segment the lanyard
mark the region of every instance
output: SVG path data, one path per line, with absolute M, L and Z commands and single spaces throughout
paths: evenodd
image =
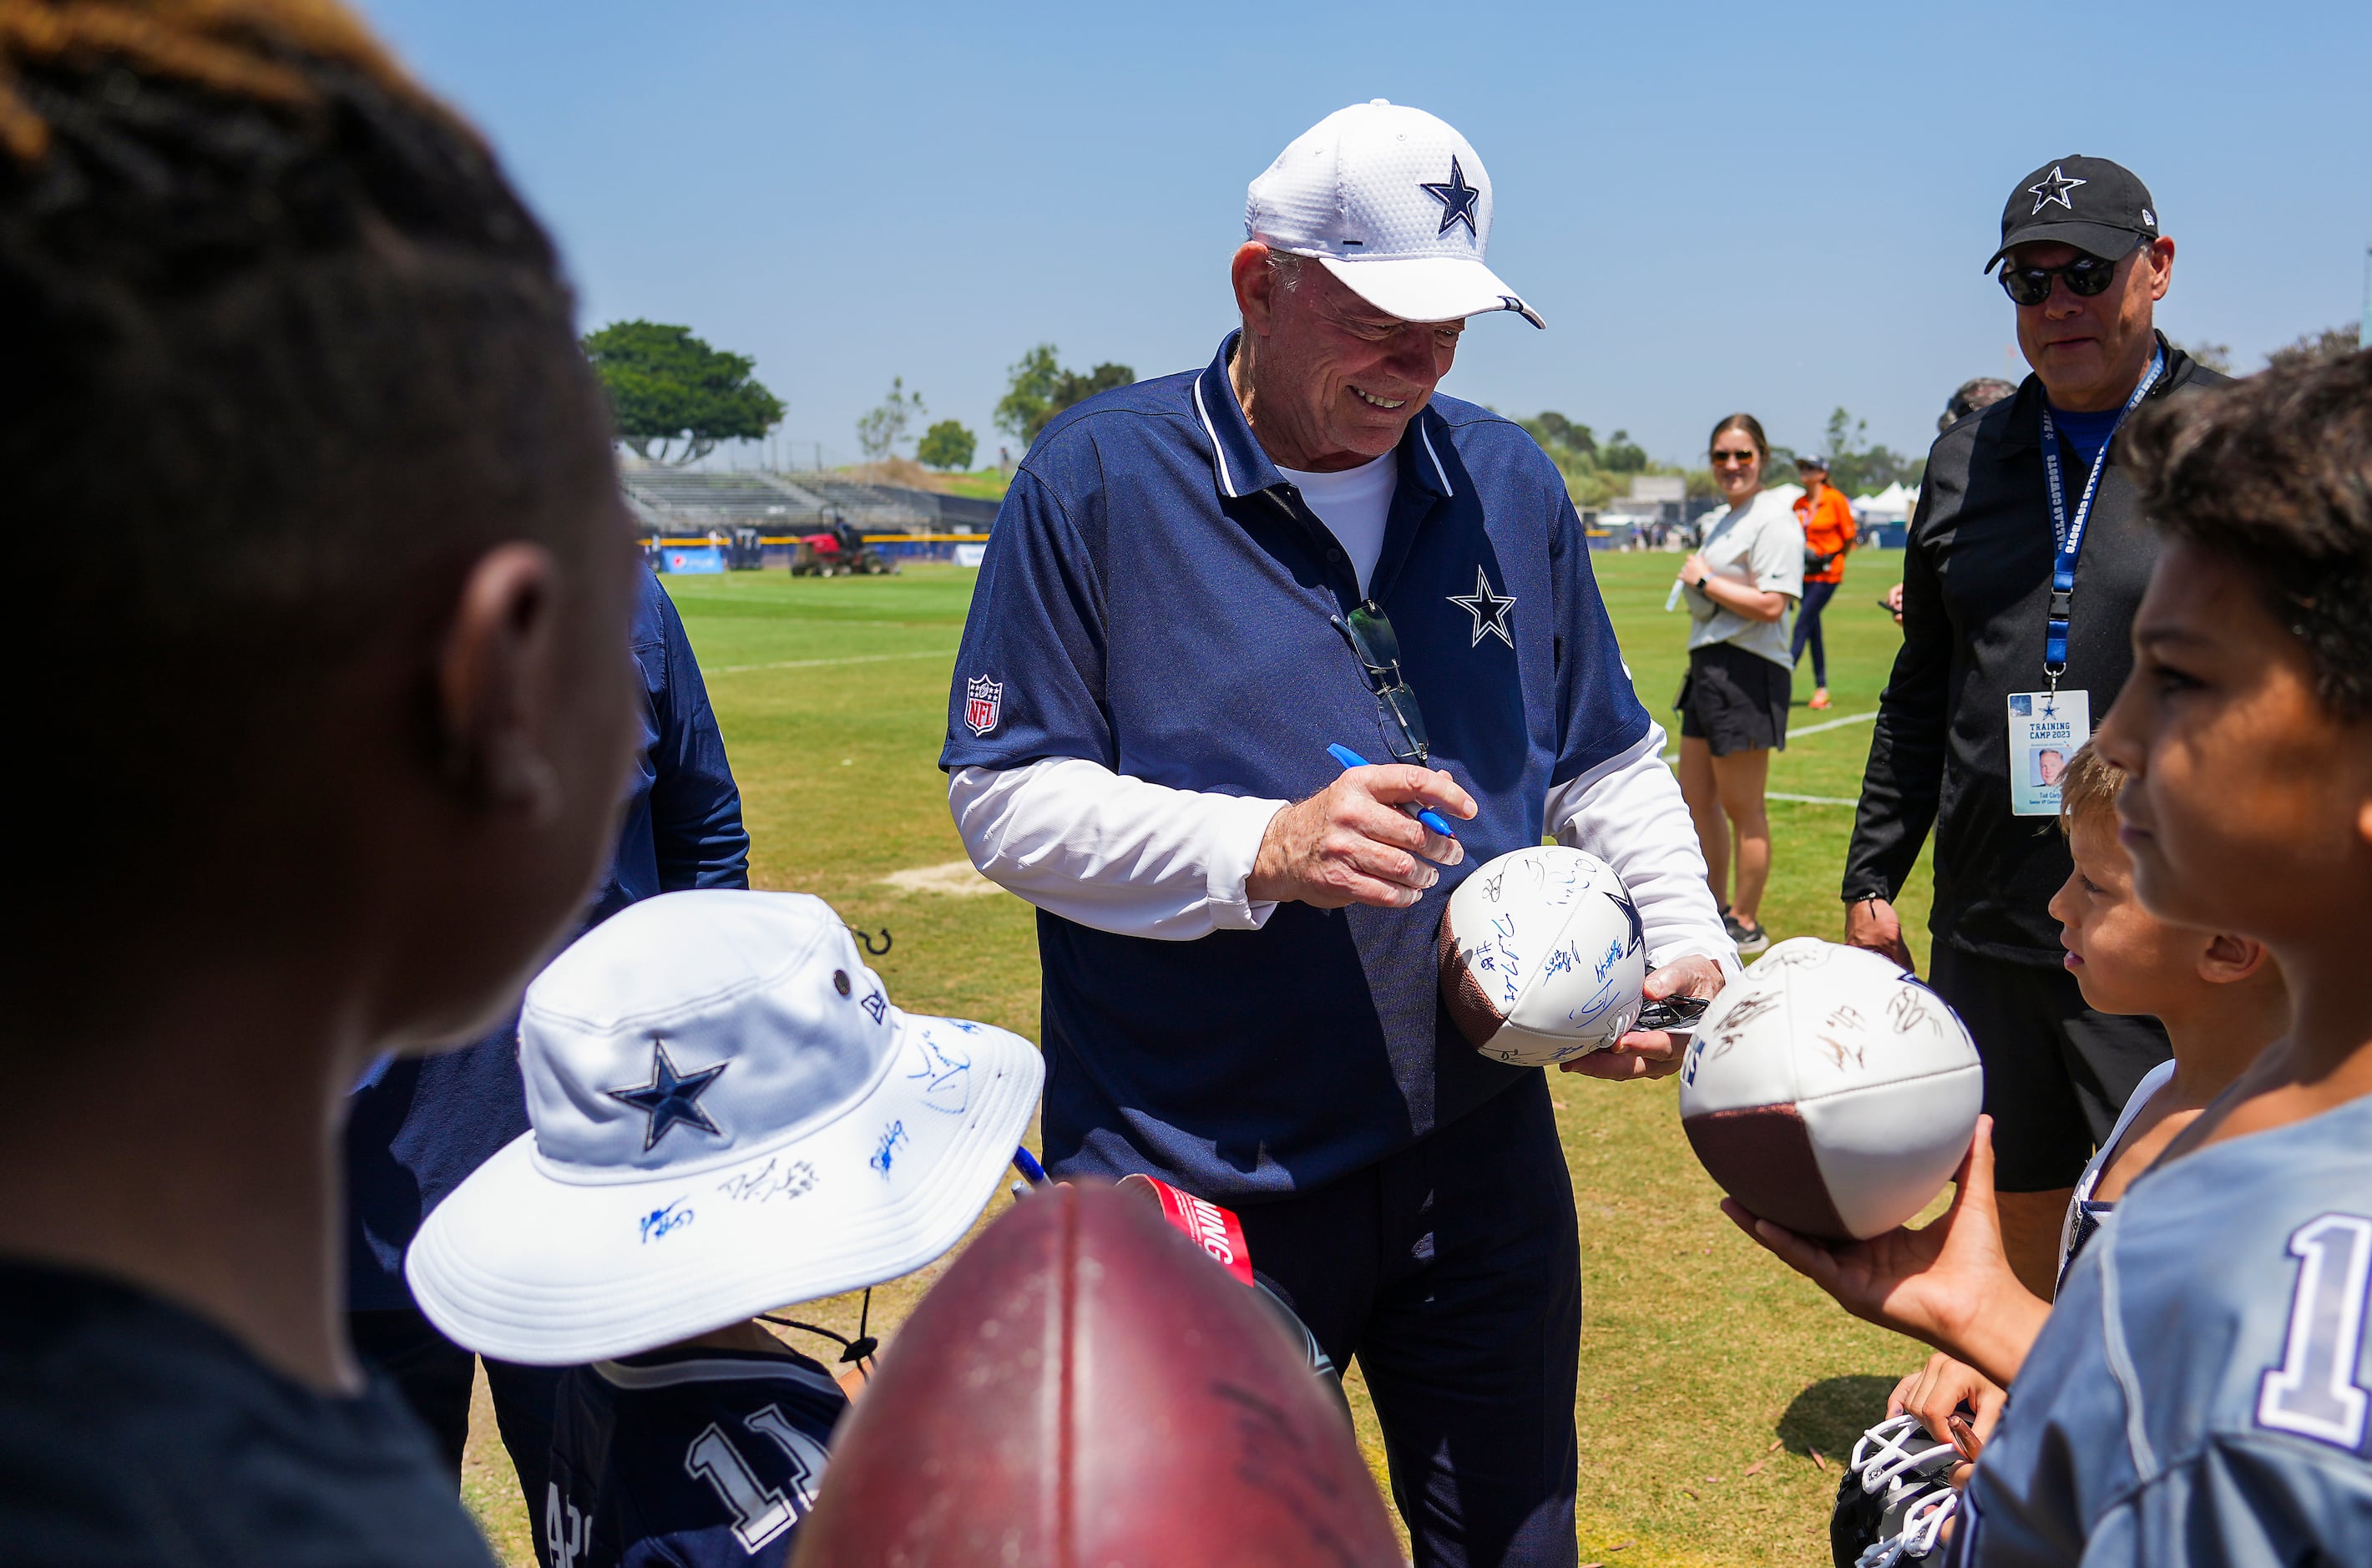
M 2046 631 L 2045 672 L 2053 692 L 2066 664 L 2076 572 L 2090 512 L 2113 439 L 2123 423 L 2148 393 L 2166 366 L 2161 350 L 2117 416 L 2093 463 L 2071 522 L 2066 511 L 2059 440 L 2047 399 L 2041 410 L 2041 447 L 2057 549 L 2053 569 L 2052 591 Z

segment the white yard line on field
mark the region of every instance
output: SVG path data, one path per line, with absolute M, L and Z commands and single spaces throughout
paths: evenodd
M 924 658 L 952 659 L 958 649 L 948 649 L 890 654 L 790 660 L 755 664 L 709 667 L 703 672 L 709 676 L 743 672 L 865 664 Z
M 1866 714 L 1849 715 L 1810 726 L 1790 727 L 1787 738 L 1791 740 L 1856 724 L 1872 721 L 1879 715 L 1874 711 Z M 1676 749 L 1663 754 L 1662 759 L 1668 765 L 1677 762 L 1678 753 Z M 1790 798 L 1783 796 L 1773 795 L 1768 798 Z
M 1766 791 L 1764 798 L 1768 800 L 1801 804 L 1829 806 L 1858 807 L 1858 798 L 1834 797 L 1773 791 Z M 1677 767 L 1677 756 L 1668 755 L 1658 759 L 1668 767 Z
M 1819 733 L 1872 720 L 1878 716 L 1877 711 L 1868 713 L 1844 716 L 1817 724 L 1799 727 L 1790 726 L 1789 739 Z

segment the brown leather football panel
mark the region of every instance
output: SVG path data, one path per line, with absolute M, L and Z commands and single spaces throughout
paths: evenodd
M 1808 1237 L 1834 1241 L 1852 1240 L 1820 1171 L 1802 1117 L 1792 1104 L 1710 1112 L 1683 1119 L 1683 1128 L 1703 1166 L 1723 1189 L 1754 1214 Z
M 1446 906 L 1439 927 L 1437 960 L 1440 993 L 1457 1028 L 1469 1044 L 1480 1050 L 1496 1035 L 1506 1019 L 1494 1005 L 1470 969 L 1462 962 Z
M 1250 1293 L 1142 1203 L 1105 1186 L 1041 1188 L 978 1237 L 885 1347 L 879 1370 L 836 1437 L 816 1511 L 800 1527 L 798 1568 L 1020 1562 L 1051 1565 L 1246 1563 L 1269 1568 L 1401 1562 L 1397 1541 L 1345 1420 L 1309 1375 L 1305 1357 Z

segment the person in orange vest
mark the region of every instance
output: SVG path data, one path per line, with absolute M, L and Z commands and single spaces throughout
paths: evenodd
M 1793 504 L 1805 537 L 1803 592 L 1792 641 L 1792 656 L 1799 662 L 1808 640 L 1814 664 L 1815 690 L 1808 705 L 1817 711 L 1830 707 L 1831 700 L 1826 685 L 1825 648 L 1820 625 L 1820 613 L 1842 583 L 1845 557 L 1855 542 L 1856 528 L 1851 507 L 1843 494 L 1828 483 L 1828 461 L 1820 454 L 1805 454 L 1796 459 L 1798 478 L 1806 493 Z

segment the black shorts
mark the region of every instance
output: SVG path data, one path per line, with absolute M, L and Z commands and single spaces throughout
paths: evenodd
M 1674 704 L 1681 715 L 1680 735 L 1707 740 L 1715 757 L 1750 749 L 1785 749 L 1792 679 L 1789 668 L 1726 642 L 1691 650 L 1688 673 Z
M 2172 1055 L 2165 1030 L 2154 1017 L 2099 1014 L 2085 1005 L 2076 979 L 2062 967 L 2044 968 L 1969 954 L 1939 940 L 1935 947 L 1929 983 L 1959 1015 L 1975 1040 L 1984 1070 L 1983 1110 L 1994 1119 L 1995 1186 L 2007 1192 L 2048 1191 L 2075 1186 L 2095 1148 L 2110 1135 L 2122 1109 L 2143 1076 Z

